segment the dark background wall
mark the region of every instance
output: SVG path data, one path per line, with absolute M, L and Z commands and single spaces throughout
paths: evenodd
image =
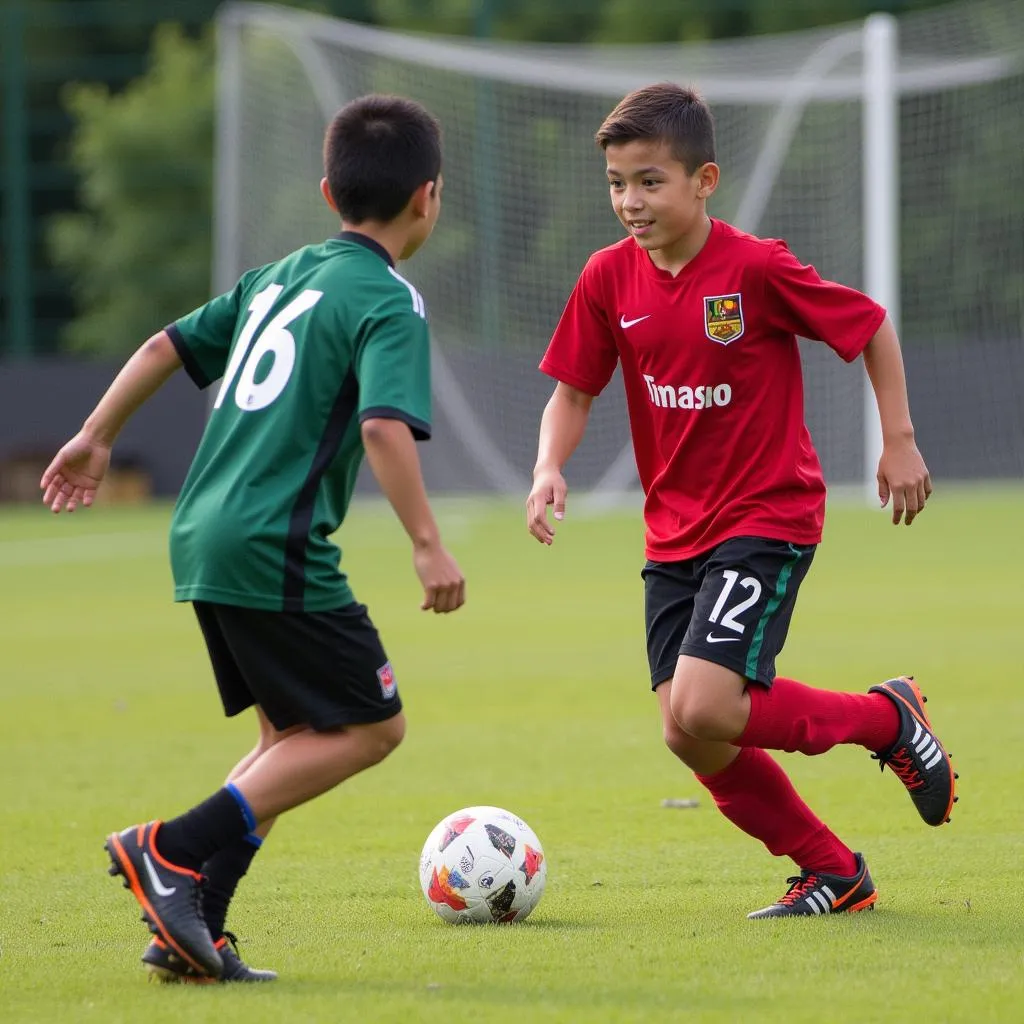
M 1017 383 L 1024 379 L 1024 342 L 1014 341 L 981 341 L 972 345 L 918 350 L 911 346 L 905 353 L 917 437 L 935 480 L 1019 478 L 1024 475 L 1024 411 Z M 118 364 L 54 358 L 22 363 L 0 364 L 0 495 L 10 491 L 12 472 L 26 462 L 45 465 L 61 444 L 77 430 L 118 369 Z M 171 380 L 127 425 L 115 449 L 114 467 L 143 469 L 160 497 L 176 495 L 203 431 L 209 392 L 199 392 L 183 372 Z M 523 453 L 512 460 L 525 485 L 539 417 L 553 385 L 539 372 L 529 373 L 521 358 L 513 361 L 491 352 L 486 360 L 447 353 L 448 364 L 461 380 L 473 380 L 475 389 L 498 392 L 511 374 L 517 382 L 518 400 L 502 409 L 500 422 L 491 417 L 484 425 L 502 450 Z M 859 380 L 860 367 L 844 367 L 820 345 L 804 350 L 810 426 L 831 484 L 860 481 L 863 454 L 856 384 L 846 396 L 849 416 L 839 420 L 819 402 L 820 414 L 813 407 L 822 368 Z M 435 400 L 433 439 L 419 447 L 429 488 L 436 493 L 489 491 L 489 482 L 460 439 L 464 428 Z M 583 488 L 599 477 L 626 439 L 624 405 L 617 380 L 598 402 L 604 425 L 585 442 L 570 468 L 574 485 Z M 372 491 L 375 486 L 364 466 L 359 490 Z
M 28 467 L 36 463 L 44 467 L 56 451 L 75 432 L 106 389 L 119 364 L 54 358 L 0 365 L 0 492 L 12 497 L 11 489 L 15 487 L 14 474 L 21 478 Z M 184 374 L 177 375 L 131 419 L 115 446 L 112 468 L 142 467 L 151 480 L 155 494 L 175 495 L 184 477 L 203 429 L 206 399 Z

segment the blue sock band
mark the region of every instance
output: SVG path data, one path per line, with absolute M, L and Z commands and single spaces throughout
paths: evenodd
M 233 783 L 229 782 L 225 785 L 225 789 L 230 793 L 237 803 L 241 811 L 248 829 L 250 833 L 254 832 L 258 824 L 255 816 L 251 807 L 246 799 L 239 789 Z
M 244 841 L 248 843 L 258 850 L 263 845 L 264 839 L 253 831 L 244 836 Z

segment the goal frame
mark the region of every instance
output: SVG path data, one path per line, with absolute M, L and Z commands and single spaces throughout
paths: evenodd
M 708 76 L 698 83 L 709 104 L 724 102 L 769 105 L 775 109 L 734 220 L 743 231 L 756 232 L 791 143 L 810 104 L 820 100 L 855 100 L 861 103 L 863 243 L 862 259 L 864 291 L 884 307 L 899 330 L 899 104 L 902 96 L 950 89 L 1001 78 L 1008 62 L 997 56 L 963 60 L 932 60 L 901 68 L 896 17 L 876 12 L 857 25 L 839 29 L 809 53 L 790 78 Z M 434 67 L 446 66 L 483 79 L 570 89 L 602 95 L 622 94 L 647 83 L 638 70 L 573 67 L 567 60 L 544 60 L 469 41 L 406 35 L 295 9 L 233 1 L 220 7 L 217 19 L 217 52 L 214 202 L 213 287 L 216 294 L 231 289 L 243 269 L 240 258 L 240 157 L 242 30 L 253 25 L 273 30 L 311 73 L 307 76 L 326 124 L 344 101 L 311 38 L 358 47 L 367 52 Z M 489 485 L 500 493 L 521 495 L 527 483 L 499 449 L 465 397 L 439 346 L 433 345 L 435 390 L 464 426 L 459 438 Z M 869 503 L 877 503 L 876 470 L 882 447 L 881 427 L 870 381 L 863 372 L 863 492 Z M 627 444 L 589 493 L 591 506 L 613 503 L 635 486 L 636 473 L 631 444 Z M 840 62 L 861 54 L 859 74 L 830 75 Z

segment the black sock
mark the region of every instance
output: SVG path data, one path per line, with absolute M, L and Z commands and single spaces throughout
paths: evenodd
M 225 787 L 206 800 L 185 813 L 162 824 L 157 832 L 156 843 L 159 853 L 172 864 L 196 871 L 216 852 L 232 844 L 250 831 L 250 827 L 236 797 Z
M 210 933 L 215 942 L 223 936 L 228 906 L 241 879 L 247 871 L 260 846 L 253 843 L 250 836 L 246 836 L 213 854 L 202 866 L 202 873 L 207 877 L 207 884 L 203 891 L 203 912 Z

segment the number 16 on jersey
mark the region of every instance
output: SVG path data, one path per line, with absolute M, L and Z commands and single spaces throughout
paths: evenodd
M 265 408 L 277 399 L 289 380 L 295 363 L 295 338 L 286 327 L 301 315 L 314 307 L 322 296 L 321 291 L 307 289 L 285 307 L 260 331 L 261 326 L 283 289 L 281 285 L 273 284 L 254 296 L 249 308 L 250 316 L 236 342 L 214 404 L 214 409 L 220 408 L 227 393 L 238 378 L 234 393 L 235 404 L 243 411 L 254 411 Z M 256 384 L 256 370 L 264 356 L 270 353 L 273 361 L 263 380 Z

